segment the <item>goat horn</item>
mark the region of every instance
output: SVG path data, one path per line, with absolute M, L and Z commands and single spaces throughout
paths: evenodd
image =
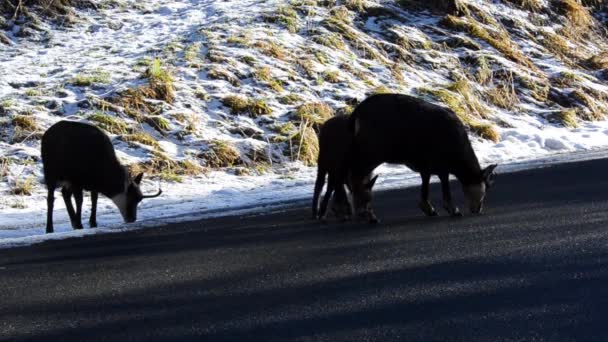
M 152 195 L 144 195 L 143 198 L 152 198 L 159 197 L 162 193 L 162 189 L 159 188 L 158 192 L 156 194 Z

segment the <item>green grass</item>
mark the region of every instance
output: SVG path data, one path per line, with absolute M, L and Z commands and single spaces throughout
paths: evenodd
M 98 127 L 112 134 L 127 134 L 130 130 L 129 125 L 122 120 L 116 117 L 111 116 L 102 112 L 97 112 L 86 117 L 90 121 Z
M 254 72 L 254 76 L 258 81 L 262 81 L 266 83 L 269 87 L 277 92 L 282 92 L 284 91 L 282 82 L 272 76 L 272 70 L 268 67 L 264 67 L 259 69 Z
M 212 67 L 207 73 L 208 77 L 212 79 L 215 79 L 224 80 L 228 82 L 233 86 L 238 88 L 241 84 L 241 83 L 238 77 L 232 73 L 219 67 Z
M 93 72 L 89 73 L 78 74 L 69 81 L 72 85 L 83 87 L 90 86 L 94 84 L 109 84 L 111 80 L 111 76 L 109 72 L 106 72 L 98 70 Z
M 296 11 L 293 7 L 289 6 L 281 6 L 277 12 L 271 13 L 264 15 L 264 20 L 268 22 L 275 23 L 279 24 L 287 29 L 290 33 L 296 33 L 299 29 L 298 19 L 298 15 Z
M 198 59 L 201 47 L 201 43 L 200 42 L 196 42 L 186 47 L 184 51 L 184 59 L 189 62 L 192 62 Z
M 151 82 L 169 83 L 173 83 L 173 77 L 166 67 L 165 69 L 162 62 L 158 57 L 151 62 L 146 72 L 146 75 Z
M 329 32 L 331 33 L 320 34 L 312 37 L 312 40 L 317 43 L 327 47 L 340 50 L 346 50 L 346 45 L 341 36 L 337 33 Z
M 289 93 L 278 98 L 279 103 L 286 105 L 289 105 L 297 103 L 302 101 L 303 99 L 301 96 L 295 93 Z
M 166 119 L 161 116 L 156 115 L 154 116 L 148 116 L 144 118 L 144 121 L 151 126 L 156 130 L 159 132 L 164 134 L 166 132 L 170 130 L 170 122 Z
M 240 59 L 240 61 L 248 65 L 253 66 L 254 66 L 256 61 L 255 57 L 247 55 L 246 56 L 242 56 Z
M 230 44 L 245 46 L 249 45 L 249 38 L 246 36 L 240 36 L 232 35 L 227 38 L 227 42 Z
M 287 54 L 282 46 L 273 41 L 258 41 L 253 44 L 253 47 L 257 48 L 260 52 L 266 55 L 280 60 L 284 60 L 287 58 Z
M 29 97 L 33 97 L 42 96 L 43 94 L 42 90 L 33 88 L 32 89 L 28 89 L 25 91 L 25 95 Z
M 126 134 L 121 136 L 121 140 L 131 143 L 139 143 L 144 145 L 153 147 L 160 150 L 160 146 L 157 140 L 150 135 L 144 132 L 138 132 L 136 133 L 130 134 Z
M 331 70 L 333 71 L 326 71 L 323 76 L 323 79 L 328 82 L 333 83 L 338 83 L 342 81 L 341 77 L 340 76 L 340 72 L 336 70 Z

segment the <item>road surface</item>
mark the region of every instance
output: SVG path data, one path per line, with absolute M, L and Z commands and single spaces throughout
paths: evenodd
M 152 229 L 50 242 L 23 248 L 0 250 L 0 340 L 77 340 L 314 341 L 608 341 L 608 159 L 561 165 L 499 176 L 488 196 L 485 215 L 454 218 L 443 216 L 427 219 L 417 208 L 418 188 L 381 192 L 374 199 L 381 225 L 322 223 L 311 222 L 309 208 L 300 205 L 283 212 L 214 219 L 170 225 Z M 439 184 L 432 185 L 434 203 L 440 204 Z M 460 194 L 459 186 L 453 184 L 454 192 Z

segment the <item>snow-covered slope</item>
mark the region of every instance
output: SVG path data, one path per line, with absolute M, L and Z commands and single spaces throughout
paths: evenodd
M 0 46 L 0 238 L 43 233 L 45 204 L 38 142 L 45 129 L 59 120 L 85 120 L 107 129 L 123 162 L 153 175 L 144 186 L 152 190 L 160 181 L 167 195 L 141 205 L 143 219 L 306 197 L 311 190 L 316 152 L 315 132 L 320 122 L 337 112 L 349 112 L 356 102 L 375 92 L 412 93 L 452 107 L 470 127 L 473 143 L 482 164 L 534 158 L 555 153 L 608 147 L 608 123 L 605 119 L 608 91 L 604 81 L 608 47 L 600 12 L 580 6 L 576 0 L 544 1 L 462 1 L 456 13 L 412 9 L 410 1 L 332 1 L 114 0 L 96 1 L 98 9 L 77 9 L 78 20 L 68 28 L 57 23 L 7 21 L 4 33 L 11 41 Z M 400 185 L 418 182 L 405 168 L 386 167 L 384 178 Z M 108 200 L 102 202 L 100 223 L 118 224 L 119 216 Z M 69 230 L 62 204 L 57 201 L 57 226 Z

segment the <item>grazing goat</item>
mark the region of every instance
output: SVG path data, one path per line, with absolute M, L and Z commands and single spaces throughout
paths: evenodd
M 351 179 L 355 201 L 355 210 L 359 213 L 364 213 L 372 208 L 363 200 L 358 202 L 357 197 L 365 198 L 367 175 L 382 163 L 404 164 L 414 171 L 420 173 L 422 179 L 421 200 L 419 206 L 426 215 L 434 217 L 437 213 L 428 198 L 430 175 L 437 175 L 441 181 L 443 196 L 443 207 L 453 216 L 461 215 L 459 209 L 453 204 L 449 184 L 449 174 L 454 175 L 462 185 L 471 213 L 478 213 L 482 211 L 486 190 L 493 184 L 495 163 L 482 170 L 471 146 L 465 127 L 452 110 L 425 101 L 415 97 L 397 94 L 378 94 L 368 98 L 357 106 L 350 118 L 350 126 L 354 139 L 353 154 L 351 166 Z
M 82 229 L 81 216 L 82 212 L 83 190 L 90 191 L 92 204 L 91 214 L 89 222 L 91 227 L 97 227 L 96 216 L 98 194 L 100 193 L 112 200 L 118 208 L 125 222 L 134 222 L 137 217 L 137 205 L 142 199 L 157 197 L 163 192 L 159 189 L 156 195 L 143 196 L 139 188 L 143 174 L 138 175 L 132 179 L 129 175 L 127 168 L 117 160 L 113 146 L 108 136 L 95 126 L 79 122 L 61 121 L 48 128 L 42 139 L 41 150 L 45 182 L 48 190 L 47 205 L 47 218 L 46 233 L 53 233 L 53 216 L 54 194 L 55 189 L 60 187 L 73 229 Z M 76 205 L 75 211 L 71 199 L 73 195 Z
M 346 116 L 336 116 L 326 121 L 321 128 L 319 134 L 319 148 L 317 177 L 316 179 L 312 205 L 313 219 L 325 219 L 329 201 L 333 193 L 335 192 L 332 205 L 332 210 L 338 218 L 346 220 L 352 215 L 352 207 L 349 202 L 348 195 L 345 188 L 347 181 L 348 170 L 353 142 L 353 135 L 349 128 L 349 118 Z M 368 181 L 360 191 L 359 200 L 366 200 L 371 203 L 371 190 L 376 178 L 372 181 Z M 326 192 L 319 208 L 319 198 L 327 175 L 328 183 Z

